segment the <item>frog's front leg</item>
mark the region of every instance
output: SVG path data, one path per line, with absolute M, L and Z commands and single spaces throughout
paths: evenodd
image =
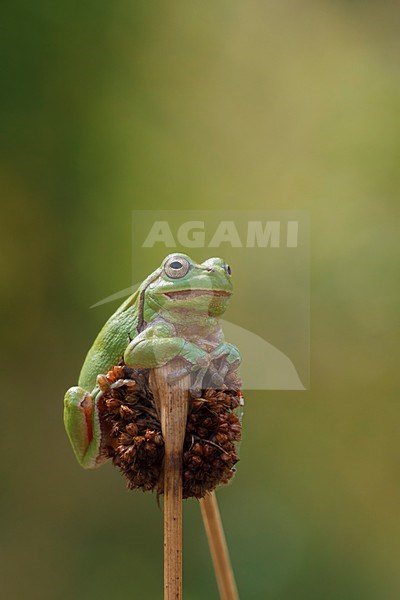
M 217 375 L 224 380 L 225 376 L 230 372 L 237 369 L 241 362 L 241 356 L 239 351 L 237 347 L 227 342 L 223 342 L 217 346 L 217 347 L 212 353 L 212 361 L 223 359 L 217 373 L 212 375 L 212 382 L 218 386 L 218 379 Z
M 67 433 L 76 456 L 82 467 L 87 468 L 97 468 L 106 458 L 101 456 L 101 433 L 97 403 L 99 396 L 102 392 L 97 385 L 92 394 L 81 387 L 76 386 L 69 389 L 66 394 L 64 400 L 64 422 Z
M 205 373 L 209 368 L 211 360 L 211 355 L 204 350 L 192 343 L 180 337 L 174 337 L 175 330 L 167 324 L 159 324 L 148 328 L 132 340 L 125 351 L 124 360 L 128 366 L 133 367 L 153 368 L 162 366 L 174 359 L 179 357 L 185 359 L 188 364 L 187 368 L 183 368 L 172 374 L 171 380 L 178 379 L 189 372 L 197 372 L 196 378 L 191 390 L 194 395 L 198 394 L 197 388 L 201 385 L 202 379 Z

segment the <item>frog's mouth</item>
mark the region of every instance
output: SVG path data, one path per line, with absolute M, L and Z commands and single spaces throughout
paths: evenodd
M 179 290 L 163 293 L 172 300 L 183 300 L 190 299 L 201 296 L 222 297 L 230 298 L 231 292 L 223 290 L 197 289 L 198 290 L 191 289 L 187 290 Z

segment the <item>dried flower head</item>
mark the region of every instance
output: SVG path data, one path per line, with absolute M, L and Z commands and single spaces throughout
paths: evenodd
M 159 494 L 163 494 L 163 472 L 164 444 L 159 417 L 149 383 L 149 369 L 132 369 L 122 364 L 110 370 L 105 377 L 103 385 L 105 392 L 99 404 L 100 423 L 104 433 L 105 443 L 105 451 L 126 478 L 130 489 L 154 490 Z M 241 383 L 236 374 L 230 372 L 220 390 L 211 388 L 203 390 L 201 397 L 190 400 L 183 453 L 183 498 L 193 497 L 200 498 L 220 484 L 228 483 L 235 472 L 235 465 L 238 461 L 237 444 L 241 437 L 241 422 L 236 413 L 242 402 Z M 118 388 L 109 386 L 118 381 L 122 384 Z

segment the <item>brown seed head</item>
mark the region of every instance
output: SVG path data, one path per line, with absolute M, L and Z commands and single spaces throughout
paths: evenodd
M 109 371 L 103 384 L 104 396 L 99 405 L 100 422 L 104 434 L 106 450 L 113 463 L 126 477 L 129 489 L 155 490 L 159 494 L 163 494 L 163 473 L 164 443 L 159 420 L 153 397 L 149 385 L 149 370 L 128 368 L 124 365 L 119 365 Z M 235 444 L 241 438 L 241 423 L 234 411 L 241 403 L 240 383 L 236 375 L 230 373 L 221 389 L 209 388 L 203 391 L 201 397 L 190 401 L 183 455 L 183 496 L 200 498 L 220 484 L 229 482 L 235 471 L 234 466 L 238 460 Z M 110 384 L 122 379 L 125 383 L 117 388 L 111 389 Z

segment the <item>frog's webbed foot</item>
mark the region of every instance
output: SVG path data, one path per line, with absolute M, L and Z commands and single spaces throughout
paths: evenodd
M 219 365 L 217 371 L 217 375 L 213 374 L 211 380 L 214 385 L 218 386 L 222 384 L 227 374 L 238 369 L 241 362 L 241 357 L 238 349 L 231 344 L 224 342 L 217 347 L 212 353 L 213 360 L 219 361 Z
M 190 387 L 190 393 L 192 397 L 196 398 L 201 396 L 202 385 L 203 379 L 210 365 L 200 367 L 197 365 L 193 365 L 189 363 L 188 364 L 176 370 L 169 373 L 167 379 L 169 383 L 174 383 L 180 380 L 184 377 L 190 373 L 194 372 L 196 373 L 194 381 Z
M 112 389 L 116 389 L 125 386 L 128 388 L 136 388 L 137 384 L 135 380 L 129 379 L 118 379 L 110 385 L 111 390 Z
M 106 375 L 101 374 L 96 377 L 96 386 L 91 395 L 98 400 L 100 397 L 114 389 L 117 389 L 123 386 L 132 387 L 136 387 L 136 383 L 133 379 L 128 379 L 120 378 L 112 382 L 108 379 Z
M 169 383 L 174 383 L 178 381 L 184 377 L 189 373 L 192 371 L 192 367 L 188 362 L 188 364 L 169 373 L 167 377 L 168 384 Z
M 223 384 L 224 378 L 219 373 L 211 361 L 212 359 L 210 354 L 209 360 L 202 366 L 196 365 L 192 365 L 189 363 L 173 372 L 168 375 L 168 382 L 173 383 L 181 379 L 189 373 L 194 372 L 195 374 L 195 378 L 190 388 L 191 396 L 195 398 L 200 397 L 202 392 L 204 379 L 207 374 L 211 374 L 211 379 L 212 385 L 218 387 Z
M 219 384 L 216 379 L 215 380 L 213 375 L 212 380 L 212 381 L 215 385 L 219 386 L 220 385 L 224 382 L 226 375 L 231 372 L 237 370 L 240 365 L 240 359 L 238 359 L 230 363 L 225 359 L 220 367 L 217 372 L 217 376 L 218 376 L 220 380 Z
M 190 388 L 190 393 L 192 397 L 193 398 L 197 398 L 201 397 L 202 393 L 203 385 L 203 380 L 208 370 L 208 366 L 200 368 L 196 373 L 196 376 L 194 381 Z
M 182 356 L 186 363 L 185 365 L 179 368 L 172 372 L 168 376 L 168 380 L 171 384 L 181 379 L 186 375 L 193 372 L 201 371 L 205 368 L 207 369 L 210 364 L 211 358 L 209 354 L 196 348 L 196 355 L 192 356 L 189 352 L 184 356 Z
M 96 388 L 93 390 L 92 395 L 98 395 L 101 393 L 101 395 L 111 390 L 111 385 L 106 375 L 103 374 L 99 374 L 96 379 Z
M 191 395 L 196 398 L 201 396 L 205 378 L 207 377 L 207 382 L 206 387 L 212 386 L 218 388 L 223 385 L 226 375 L 233 370 L 237 369 L 240 363 L 240 355 L 238 349 L 233 345 L 223 342 L 216 348 L 212 352 L 200 351 L 196 347 L 196 353 L 187 351 L 186 356 L 181 356 L 188 362 L 184 366 L 177 369 L 169 374 L 168 379 L 169 383 L 173 383 L 180 380 L 189 373 L 194 373 L 194 380 L 190 388 Z
M 224 378 L 226 373 L 224 373 L 222 368 L 218 370 L 213 367 L 214 371 L 211 376 L 211 384 L 217 388 L 223 385 L 224 381 Z

